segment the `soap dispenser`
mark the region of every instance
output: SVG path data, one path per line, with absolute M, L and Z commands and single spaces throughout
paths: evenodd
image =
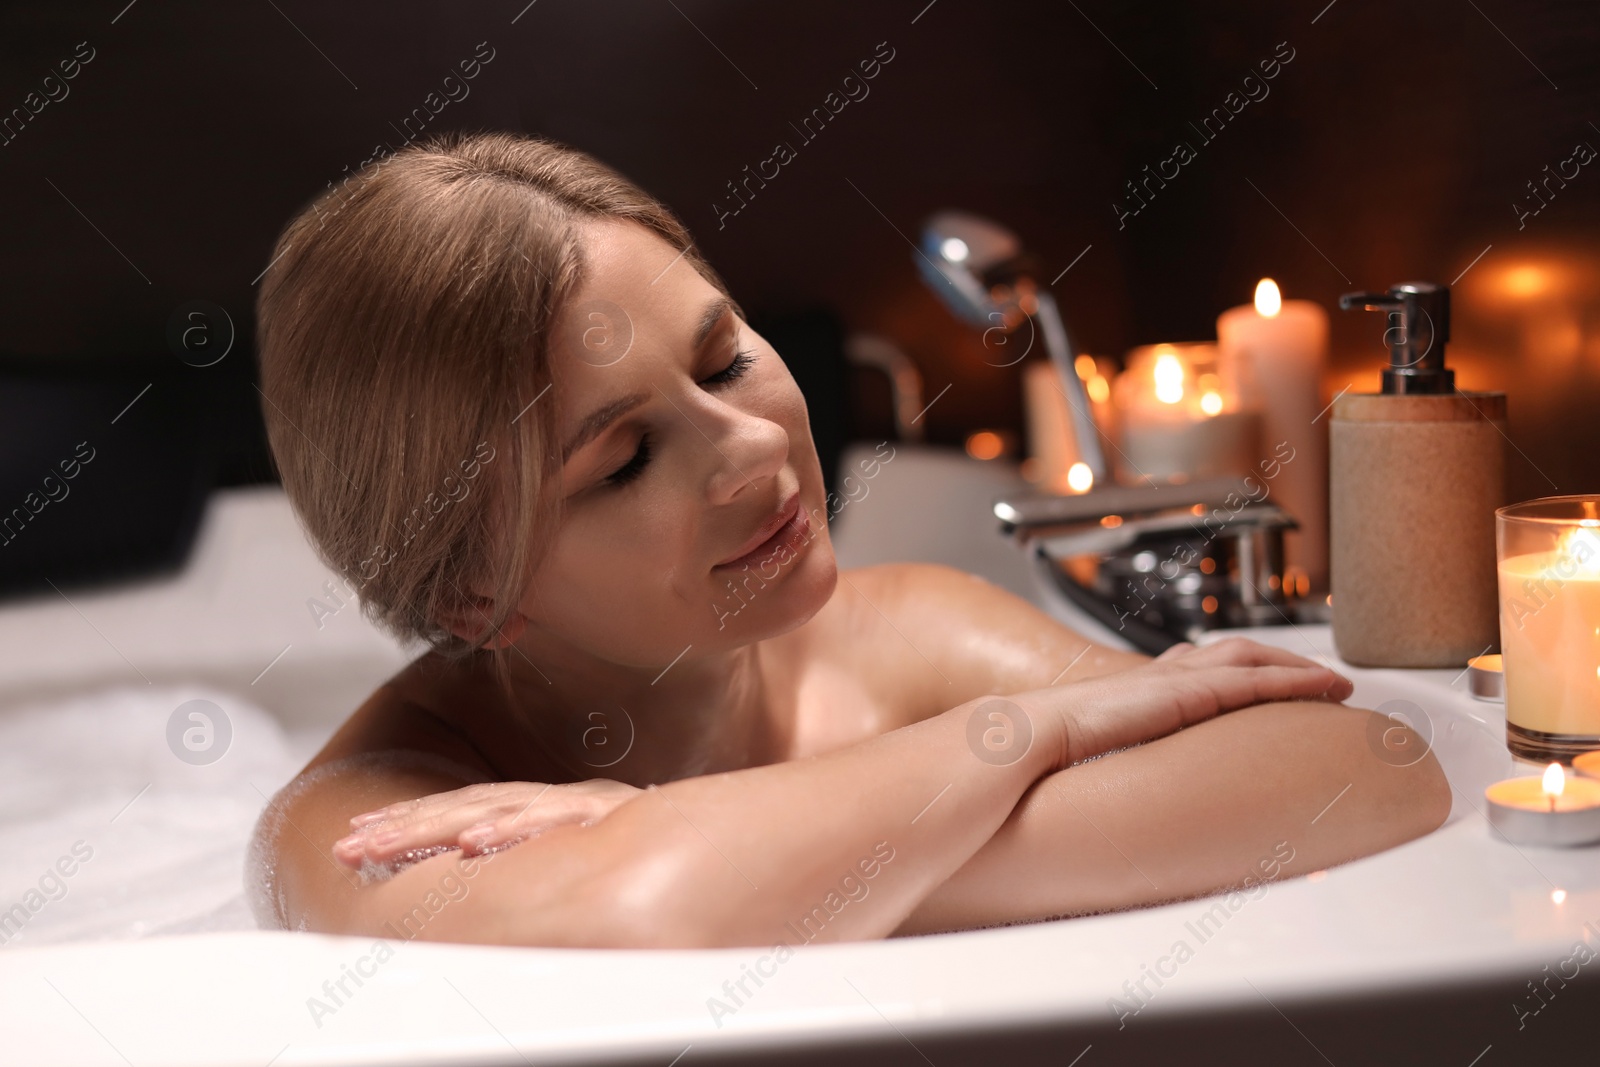
M 1339 656 L 1350 665 L 1369 667 L 1455 668 L 1498 645 L 1495 510 L 1505 504 L 1506 395 L 1499 392 L 1460 392 L 1444 360 L 1450 316 L 1449 287 L 1423 282 L 1396 284 L 1385 293 L 1352 293 L 1341 296 L 1339 306 L 1386 312 L 1389 359 L 1378 394 L 1341 394 L 1332 407 L 1329 444 L 1331 629 Z

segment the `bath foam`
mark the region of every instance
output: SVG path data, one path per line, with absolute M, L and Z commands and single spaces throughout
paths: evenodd
M 237 876 L 248 834 L 266 793 L 292 776 L 295 762 L 277 718 L 233 693 L 207 685 L 139 685 L 102 687 L 48 700 L 0 709 L 0 852 L 8 858 L 0 873 L 0 943 L 25 946 L 80 940 L 126 939 L 161 934 L 253 928 Z M 193 701 L 206 701 L 226 718 L 228 737 L 219 757 L 204 765 L 187 762 L 168 746 L 173 713 Z

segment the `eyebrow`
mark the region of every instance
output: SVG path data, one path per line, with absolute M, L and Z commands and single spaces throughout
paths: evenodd
M 613 422 L 648 399 L 649 393 L 635 392 L 604 405 L 583 419 L 572 436 L 564 445 L 562 451 L 562 463 L 566 463 L 575 452 L 603 432 Z M 692 347 L 696 352 L 701 349 L 727 313 L 735 307 L 727 297 L 719 297 L 706 305 L 701 313 L 692 337 Z

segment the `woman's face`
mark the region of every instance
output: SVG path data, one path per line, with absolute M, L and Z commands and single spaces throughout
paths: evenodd
M 779 355 L 726 305 L 718 291 L 664 241 L 638 224 L 610 220 L 586 223 L 587 280 L 557 318 L 551 348 L 553 386 L 527 413 L 557 420 L 559 441 L 568 449 L 560 483 L 567 516 L 519 607 L 532 629 L 608 661 L 644 666 L 668 663 L 689 649 L 695 658 L 791 630 L 813 616 L 831 596 L 838 576 L 826 525 L 825 490 L 802 395 Z M 760 547 L 729 565 L 791 511 L 796 518 Z

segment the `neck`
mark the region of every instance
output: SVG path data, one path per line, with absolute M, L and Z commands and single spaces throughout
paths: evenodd
M 527 634 L 510 652 L 511 710 L 540 751 L 575 778 L 608 778 L 641 787 L 683 778 L 775 762 L 792 731 L 794 704 L 790 699 L 773 699 L 774 688 L 758 642 L 708 657 L 690 659 L 693 649 L 669 665 L 638 668 L 600 660 L 577 649 Z

